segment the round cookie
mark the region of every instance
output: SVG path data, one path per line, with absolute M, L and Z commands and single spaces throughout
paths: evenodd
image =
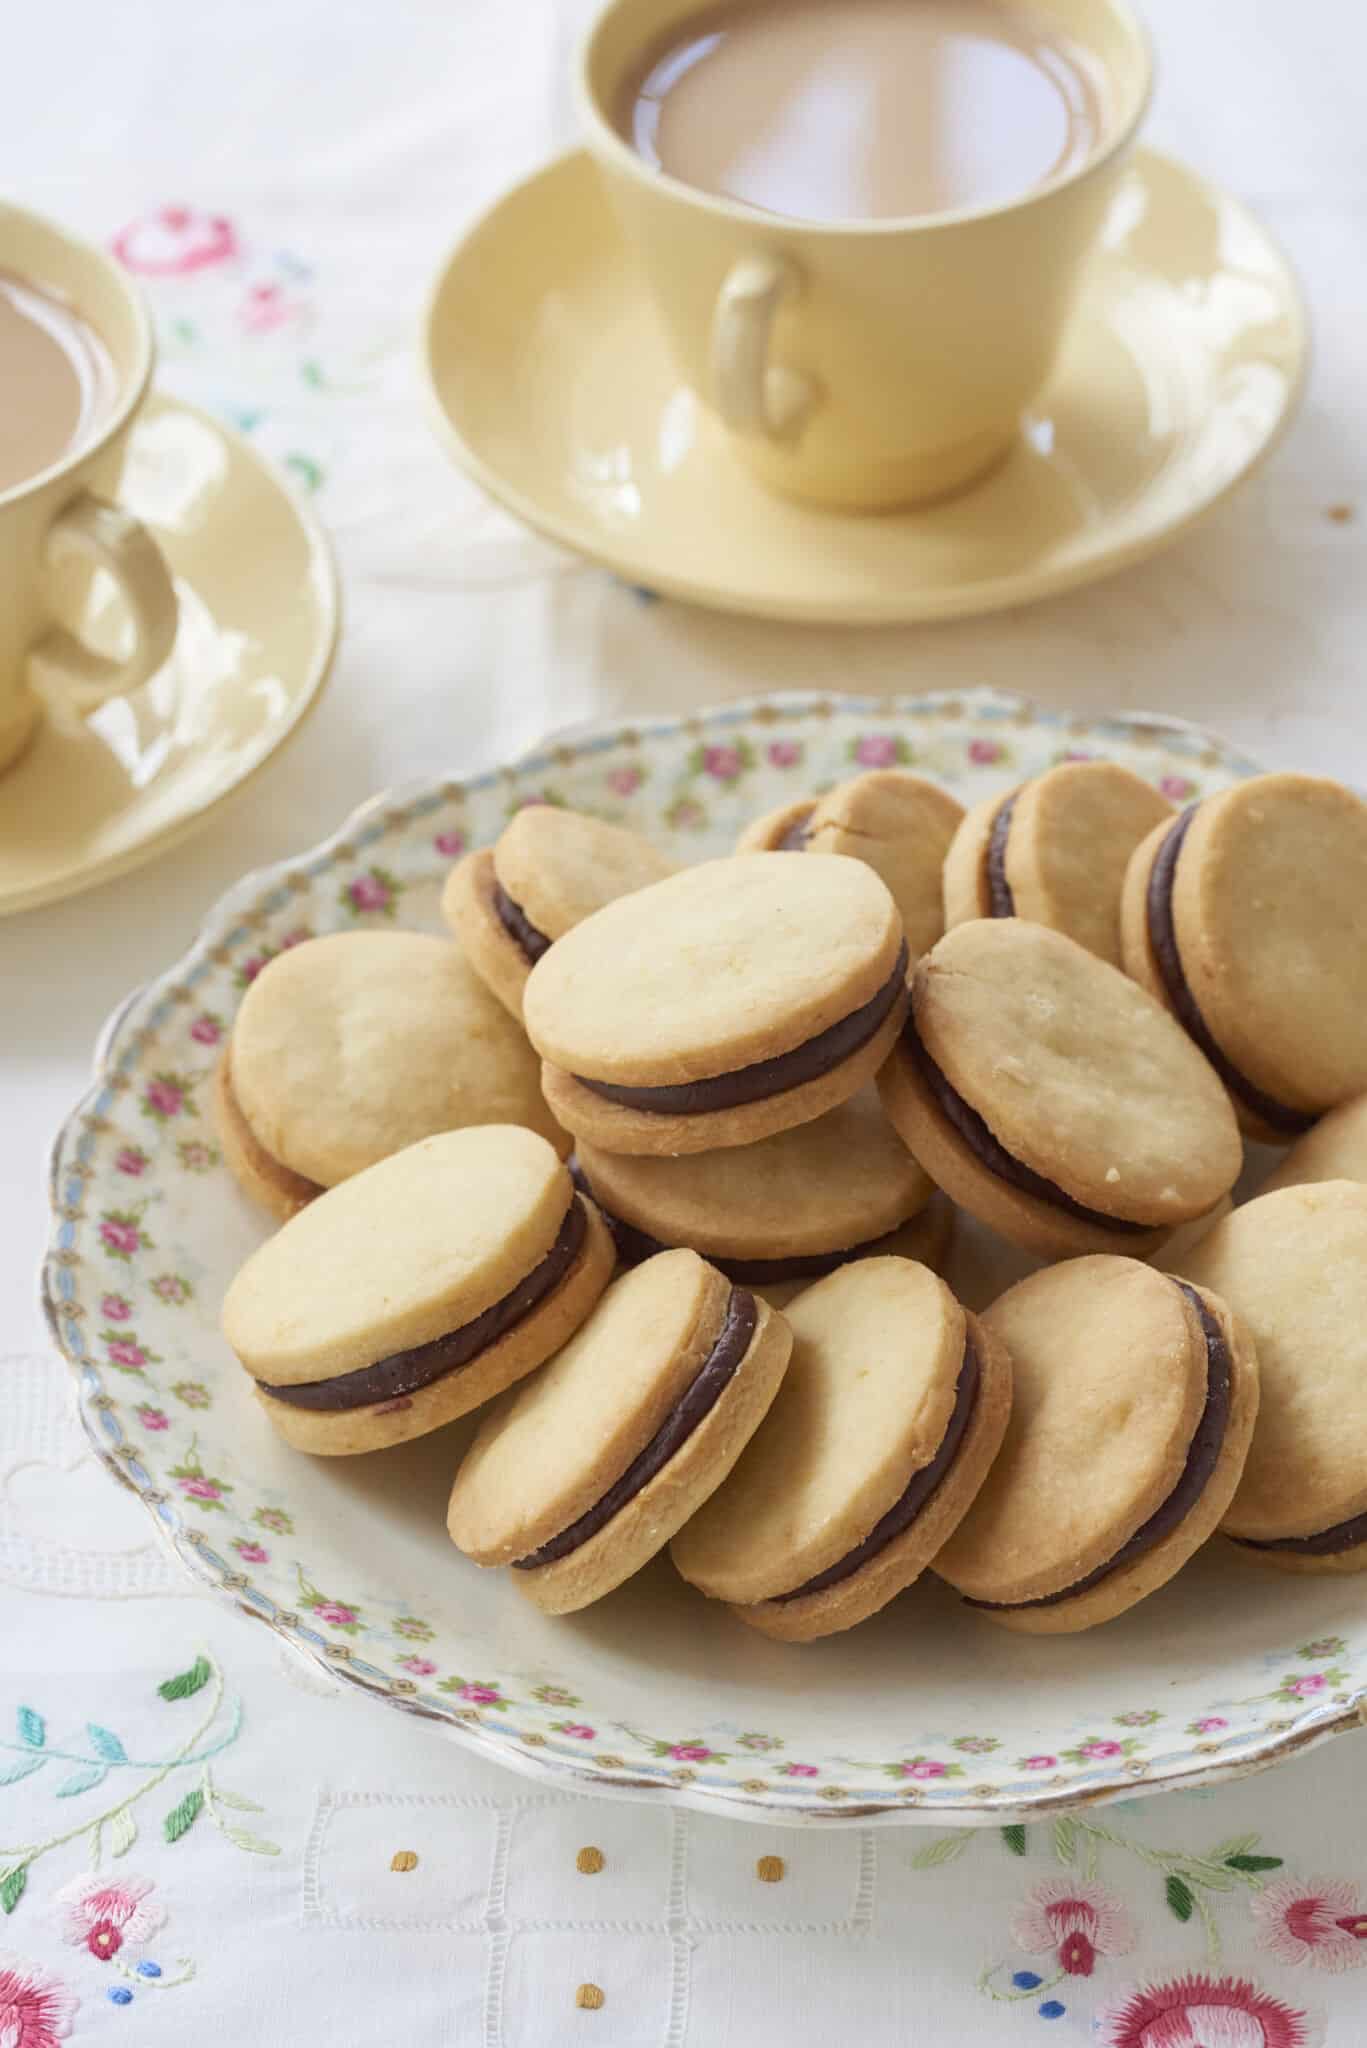
M 894 769 L 873 771 L 838 784 L 820 799 L 799 799 L 757 821 L 742 836 L 738 849 L 840 854 L 867 862 L 886 883 L 902 918 L 910 956 L 914 961 L 942 935 L 944 923 L 941 874 L 945 856 L 964 815 L 962 806 L 943 789 L 919 776 Z
M 534 967 L 523 998 L 527 1031 L 544 1060 L 542 1086 L 553 1115 L 579 1139 L 614 1153 L 682 1154 L 748 1144 L 814 1119 L 849 1098 L 876 1073 L 894 1040 L 906 1009 L 906 948 L 896 907 L 885 885 L 866 864 L 838 856 L 804 863 L 776 853 L 756 853 L 702 863 L 607 906 L 566 934 Z
M 226 1159 L 244 1189 L 283 1220 L 320 1192 L 428 1135 L 477 1123 L 524 1123 L 565 1152 L 569 1143 L 541 1096 L 539 1063 L 523 1033 L 472 970 L 457 942 L 412 932 L 357 930 L 309 940 L 271 959 L 246 992 L 216 1074 L 214 1108 Z
M 1011 1355 L 1013 1408 L 999 1456 L 976 1499 L 935 1562 L 935 1571 L 989 1619 L 1012 1630 L 1031 1633 L 1071 1633 L 1115 1617 L 1168 1581 L 1217 1527 L 1235 1493 L 1258 1415 L 1258 1360 L 1249 1333 L 1221 1297 L 1126 1258 L 1102 1255 L 1070 1260 L 1034 1273 L 999 1297 L 981 1321 Z
M 730 1478 L 676 1536 L 670 1552 L 680 1573 L 707 1595 L 729 1604 L 740 1619 L 769 1636 L 803 1642 L 848 1628 L 882 1607 L 925 1569 L 967 1510 L 999 1449 L 1011 1404 L 1011 1366 L 1005 1350 L 926 1267 L 890 1256 L 848 1266 L 808 1288 L 787 1312 L 794 1347 L 785 1383 Z
M 1260 1196 L 1287 1187 L 1338 1179 L 1367 1183 L 1367 1093 L 1350 1099 L 1322 1117 L 1309 1132 L 1294 1143 L 1259 1189 Z
M 321 1194 L 249 1257 L 223 1300 L 222 1328 L 278 1433 L 297 1448 L 322 1454 L 351 1454 L 405 1442 L 464 1414 L 534 1369 L 569 1340 L 612 1276 L 615 1251 L 598 1213 L 575 1192 L 565 1166 L 545 1139 L 522 1127 L 496 1124 L 429 1137 Z
M 1232 1109 L 1212 1069 L 1171 1017 L 1128 978 L 1062 934 L 1018 919 L 974 921 L 952 929 L 916 969 L 905 1028 L 878 1081 L 890 1119 L 931 1176 L 957 1202 L 1014 1244 L 1048 1258 L 1111 1250 L 1141 1258 L 1161 1244 L 1163 1234 L 1211 1209 L 1232 1186 L 1241 1166 L 1241 1145 Z
M 1235 1305 L 1257 1347 L 1263 1395 L 1249 1458 L 1222 1527 L 1247 1557 L 1292 1573 L 1343 1573 L 1367 1570 L 1367 1186 L 1330 1180 L 1262 1194 L 1240 1208 L 1207 1235 L 1182 1264 L 1183 1276 L 1204 1289 L 1215 1288 Z
M 1016 916 L 1060 930 L 1113 966 L 1122 966 L 1120 907 L 1127 866 L 1136 847 L 1158 824 L 1172 820 L 1172 808 L 1149 783 L 1117 764 L 1103 761 L 1064 763 L 1014 789 L 981 802 L 965 816 L 945 859 L 943 874 L 944 917 L 947 928 L 973 919 Z
M 571 1172 L 605 1217 L 623 1262 L 631 1265 L 669 1246 L 689 1246 L 738 1284 L 765 1288 L 788 1281 L 811 1282 L 853 1257 L 865 1255 L 924 1208 L 933 1186 L 888 1122 L 871 1084 L 820 1118 L 749 1145 L 676 1158 L 612 1154 L 584 1141 L 571 1163 Z
M 675 865 L 637 832 L 559 806 L 537 803 L 519 809 L 494 845 L 468 853 L 450 872 L 442 894 L 442 914 L 467 949 L 475 967 L 508 1010 L 520 1019 L 523 988 L 533 965 L 564 933 L 607 903 L 675 873 Z
M 519 1389 L 486 1418 L 457 1473 L 450 1499 L 447 1528 L 456 1546 L 483 1566 L 511 1565 L 520 1590 L 547 1613 L 572 1612 L 605 1595 L 649 1561 L 728 1474 L 774 1398 L 788 1363 L 791 1339 L 785 1320 L 747 1290 L 736 1287 L 690 1250 L 664 1251 L 614 1282 L 582 1328 L 543 1374 Z
M 1303 1133 L 1325 1111 L 1367 1089 L 1367 803 L 1339 784 L 1294 773 L 1257 777 L 1206 799 L 1145 838 L 1131 858 L 1121 908 L 1126 970 L 1174 1013 L 1220 1074 L 1248 1134 L 1282 1144 Z

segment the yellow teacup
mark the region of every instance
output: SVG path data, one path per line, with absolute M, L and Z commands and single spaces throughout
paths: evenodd
M 885 509 L 952 492 L 988 470 L 1011 449 L 1024 411 L 1048 380 L 1086 259 L 1095 243 L 1149 99 L 1153 71 L 1148 39 L 1125 0 L 1034 0 L 1032 14 L 1093 57 L 1106 77 L 1108 116 L 1099 145 L 1082 164 L 1001 204 L 899 220 L 816 224 L 760 212 L 687 185 L 646 162 L 617 131 L 613 113 L 646 54 L 699 12 L 698 0 L 608 0 L 581 47 L 577 91 L 588 144 L 649 285 L 683 377 L 732 432 L 737 451 L 766 485 L 783 494 L 845 509 Z
M 108 496 L 117 479 L 127 434 L 150 386 L 154 352 L 150 321 L 139 295 L 111 258 L 36 215 L 0 201 L 0 270 L 65 303 L 96 332 L 113 366 L 114 391 L 89 433 L 50 465 L 0 491 L 0 772 L 24 750 L 40 714 L 42 701 L 80 715 L 109 696 L 137 688 L 165 661 L 175 641 L 178 603 L 162 556 L 143 525 Z M 72 558 L 109 572 L 118 584 L 134 638 L 128 655 L 118 660 L 84 645 L 58 623 L 53 592 L 53 574 Z

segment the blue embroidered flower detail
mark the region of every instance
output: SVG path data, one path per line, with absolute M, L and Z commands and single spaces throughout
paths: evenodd
M 111 1986 L 107 1991 L 107 1996 L 110 2002 L 118 2006 L 126 2006 L 132 2003 L 134 1993 L 125 1986 Z
M 1064 2004 L 1054 1998 L 1042 2003 L 1038 2009 L 1040 2016 L 1051 2020 L 1063 2016 L 1066 2010 Z
M 1013 1973 L 1011 1980 L 1013 1986 L 1018 1989 L 1028 1991 L 1037 1988 L 1042 1982 L 1041 1976 L 1037 1973 L 1027 1970 L 1021 1970 Z

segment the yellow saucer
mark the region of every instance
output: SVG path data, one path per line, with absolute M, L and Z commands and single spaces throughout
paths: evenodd
M 132 432 L 119 496 L 152 529 L 172 570 L 180 605 L 180 628 L 172 658 L 139 692 L 104 703 L 85 723 L 47 716 L 27 753 L 0 781 L 0 916 L 55 900 L 145 862 L 181 839 L 259 768 L 297 725 L 325 680 L 339 627 L 337 585 L 330 550 L 318 525 L 269 468 L 239 437 L 194 407 L 153 395 Z M 117 596 L 97 581 L 79 597 L 72 620 L 87 640 L 113 651 L 119 641 Z
M 1055 376 L 1005 465 L 966 494 L 911 512 L 874 516 L 825 512 L 773 498 L 732 458 L 721 429 L 680 380 L 586 152 L 567 154 L 503 197 L 451 252 L 429 300 L 421 343 L 442 432 L 460 462 L 492 495 L 542 533 L 602 562 L 630 581 L 714 607 L 778 618 L 840 623 L 909 621 L 979 613 L 1028 601 L 1093 579 L 1156 550 L 1225 494 L 1272 445 L 1299 396 L 1308 343 L 1296 280 L 1267 232 L 1236 202 L 1166 157 L 1140 150 L 1116 200 Z

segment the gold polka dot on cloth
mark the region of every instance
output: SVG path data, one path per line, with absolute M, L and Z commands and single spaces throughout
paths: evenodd
M 756 1867 L 756 1874 L 760 1881 L 767 1883 L 777 1883 L 783 1880 L 786 1869 L 784 1859 L 776 1855 L 766 1855 L 758 1859 Z
M 585 1982 L 578 1986 L 575 1996 L 576 2006 L 581 2009 L 594 2010 L 601 2009 L 605 2003 L 605 1995 L 600 1987 L 592 1983 Z
M 396 1872 L 409 1872 L 417 1867 L 419 1859 L 416 1853 L 410 1849 L 402 1849 L 395 1852 L 391 1860 L 390 1869 Z
M 580 1848 L 576 1857 L 576 1868 L 580 1873 L 592 1875 L 602 1871 L 605 1865 L 605 1858 L 601 1849 L 591 1845 Z

